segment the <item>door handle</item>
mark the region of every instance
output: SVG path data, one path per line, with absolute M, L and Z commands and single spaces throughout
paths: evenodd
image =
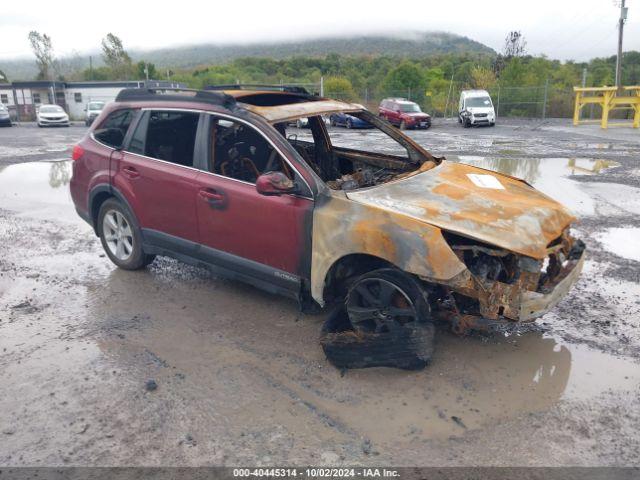
M 122 169 L 124 175 L 130 178 L 137 178 L 141 175 L 140 174 L 134 167 L 131 167 L 127 166 Z
M 209 203 L 211 207 L 218 208 L 224 205 L 226 197 L 223 192 L 212 189 L 207 188 L 199 189 L 199 194 L 201 198 L 202 198 Z

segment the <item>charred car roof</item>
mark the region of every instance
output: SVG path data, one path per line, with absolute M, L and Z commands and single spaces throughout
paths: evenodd
M 160 90 L 139 88 L 122 90 L 116 98 L 116 102 L 171 102 L 188 103 L 218 106 L 231 110 L 239 108 L 249 111 L 264 118 L 268 123 L 278 123 L 302 117 L 323 115 L 340 112 L 355 112 L 363 110 L 364 106 L 325 98 L 298 91 L 258 89 L 254 90 L 224 86 L 224 89 L 193 90 L 185 89 L 173 89 Z

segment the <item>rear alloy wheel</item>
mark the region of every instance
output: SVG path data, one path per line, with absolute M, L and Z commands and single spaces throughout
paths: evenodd
M 142 238 L 131 213 L 118 200 L 111 198 L 102 204 L 98 217 L 98 223 L 99 235 L 104 249 L 109 257 L 118 267 L 129 270 L 136 270 L 144 267 L 153 261 L 154 256 L 145 254 L 142 248 Z
M 349 129 L 352 129 L 353 128 L 353 124 L 351 119 L 348 119 L 346 123 L 346 127 Z
M 401 121 L 400 125 L 400 129 L 402 130 L 406 130 L 407 128 L 405 121 Z

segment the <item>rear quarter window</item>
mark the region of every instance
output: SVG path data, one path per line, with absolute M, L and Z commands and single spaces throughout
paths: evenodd
M 133 109 L 120 109 L 110 113 L 107 117 L 93 133 L 95 139 L 101 143 L 113 148 L 118 148 L 122 147 L 124 139 L 133 119 L 135 112 Z

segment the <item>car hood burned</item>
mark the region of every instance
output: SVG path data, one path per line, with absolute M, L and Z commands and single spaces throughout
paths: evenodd
M 468 165 L 444 161 L 436 167 L 375 187 L 347 193 L 348 198 L 354 201 L 376 207 L 415 219 L 449 231 L 518 253 L 540 259 L 547 255 L 547 246 L 562 234 L 563 230 L 575 219 L 566 208 L 519 179 Z

